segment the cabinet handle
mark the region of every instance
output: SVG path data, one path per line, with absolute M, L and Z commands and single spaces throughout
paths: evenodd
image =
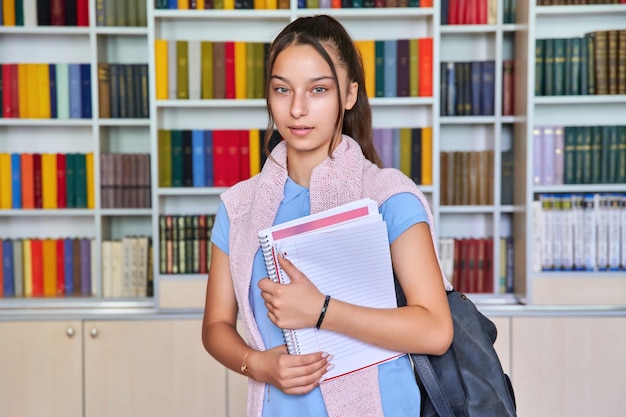
M 70 338 L 72 338 L 74 336 L 75 332 L 73 328 L 72 327 L 68 327 L 66 331 L 67 336 Z
M 96 338 L 98 336 L 98 332 L 99 333 L 97 328 L 92 328 L 90 331 L 91 336 L 92 338 Z

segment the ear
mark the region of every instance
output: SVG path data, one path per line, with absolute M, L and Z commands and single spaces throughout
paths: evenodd
M 349 86 L 347 93 L 345 106 L 345 110 L 351 110 L 351 109 L 355 104 L 357 100 L 358 92 L 358 83 L 356 82 L 352 82 Z

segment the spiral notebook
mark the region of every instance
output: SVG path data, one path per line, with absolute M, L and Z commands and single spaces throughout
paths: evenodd
M 321 292 L 339 300 L 358 305 L 377 308 L 397 308 L 388 237 L 386 225 L 378 211 L 377 203 L 370 199 L 363 199 L 322 212 L 307 216 L 259 231 L 259 239 L 269 277 L 276 282 L 288 284 L 289 278 L 278 265 L 277 255 L 282 252 L 288 259 L 314 282 Z M 331 379 L 394 359 L 404 354 L 378 347 L 341 334 L 314 327 L 294 330 L 288 329 L 283 330 L 288 349 L 291 354 L 303 354 L 323 351 L 333 355 L 334 368 L 325 375 L 326 380 Z

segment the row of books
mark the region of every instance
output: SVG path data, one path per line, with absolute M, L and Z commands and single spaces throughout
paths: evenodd
M 36 26 L 89 26 L 89 0 L 2 0 L 0 10 L 0 25 L 7 26 L 25 26 L 29 27 Z
M 441 4 L 441 25 L 455 25 L 496 24 L 497 20 L 498 6 L 499 0 L 443 0 Z M 510 2 L 512 1 L 508 0 L 509 4 L 509 10 L 511 7 Z M 507 10 L 505 4 L 503 10 Z
M 586 33 L 583 37 L 563 38 L 537 39 L 535 53 L 535 95 L 539 96 L 564 95 L 587 95 L 626 94 L 626 30 L 606 30 Z
M 289 0 L 155 0 L 155 9 L 186 10 L 227 9 L 290 9 L 290 4 Z M 311 8 L 362 8 L 385 7 L 433 7 L 433 0 L 298 0 L 298 9 Z
M 499 258 L 497 262 L 494 258 L 494 238 L 458 238 L 446 237 L 439 240 L 439 253 L 443 272 L 453 285 L 457 291 L 469 293 L 492 293 L 496 291 L 501 294 L 513 292 L 513 241 L 511 237 L 502 237 L 496 242 L 499 246 Z M 498 287 L 494 289 L 494 268 L 497 272 L 497 283 Z
M 445 151 L 440 153 L 440 188 L 441 192 L 440 199 L 440 205 L 493 205 L 493 177 L 494 173 L 493 160 L 493 150 L 485 150 L 483 151 Z
M 82 237 L 72 238 L 46 238 L 2 239 L 0 247 L 2 263 L 0 270 L 0 292 L 5 297 L 45 297 L 68 296 L 91 296 L 93 292 L 92 280 L 96 273 L 93 253 L 96 249 L 94 239 Z
M 83 63 L 59 63 L 55 64 L 39 63 L 5 63 L 0 65 L 2 74 L 2 79 L 0 83 L 0 104 L 2 108 L 1 117 L 8 118 L 42 118 L 47 119 L 92 118 L 91 87 L 91 65 Z
M 156 83 L 156 99 L 244 99 L 263 98 L 265 94 L 265 61 L 269 43 L 259 42 L 227 41 L 173 40 L 157 39 L 155 43 Z M 432 37 L 419 39 L 361 40 L 354 42 L 362 54 L 365 71 L 365 87 L 369 97 L 403 97 L 432 96 Z
M 537 5 L 541 6 L 564 5 L 585 5 L 608 4 L 626 4 L 626 0 L 537 0 Z
M 377 128 L 373 129 L 373 140 L 375 148 L 381 158 L 384 167 L 389 168 L 395 168 L 401 170 L 404 174 L 412 179 L 417 185 L 432 185 L 432 127 L 412 128 L 406 128 Z
M 535 250 L 533 254 L 533 270 L 538 271 L 613 271 L 626 270 L 626 193 L 606 194 L 574 194 L 540 194 L 537 201 L 533 202 L 533 242 Z
M 150 118 L 149 97 L 148 64 L 132 64 L 98 63 L 98 92 L 99 118 Z
M 160 255 L 159 264 L 160 274 L 204 274 L 208 272 L 211 254 L 211 234 L 215 216 L 203 214 L 201 215 L 164 215 L 159 217 L 159 239 Z
M 495 115 L 495 61 L 487 61 L 457 62 L 441 62 L 440 108 L 441 116 Z M 509 79 L 507 83 L 509 94 L 513 91 L 513 81 Z M 506 107 L 512 112 L 512 104 Z M 506 75 L 512 75 L 511 71 Z M 507 97 L 507 101 L 512 99 Z M 503 90 L 503 99 L 505 94 Z
M 597 184 L 626 183 L 626 126 L 536 126 L 533 130 L 533 182 L 537 185 L 568 184 Z
M 69 153 L 65 154 L 41 153 L 0 153 L 0 209 L 45 209 L 88 208 L 93 209 L 95 205 L 94 184 L 94 158 L 93 153 Z
M 100 158 L 100 164 L 101 208 L 151 208 L 150 154 L 128 153 L 101 153 Z
M 96 0 L 96 26 L 139 27 L 147 27 L 147 0 Z
M 151 238 L 146 236 L 126 236 L 121 239 L 113 240 L 104 240 L 101 247 L 102 263 L 102 296 L 106 298 L 130 298 L 149 297 L 153 296 L 154 281 L 153 264 L 153 250 Z

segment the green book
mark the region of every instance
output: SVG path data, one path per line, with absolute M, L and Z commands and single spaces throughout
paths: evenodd
M 579 70 L 580 74 L 579 93 L 581 95 L 585 95 L 589 94 L 589 52 L 587 39 L 583 37 L 584 38 L 580 38 L 580 57 Z
M 409 39 L 409 97 L 417 97 L 419 94 L 419 87 L 418 83 L 419 79 L 419 44 L 418 39 Z
M 254 98 L 265 98 L 265 63 L 266 43 L 262 42 L 254 42 L 255 52 L 255 62 L 254 66 L 255 78 L 255 91 Z
M 188 41 L 184 40 L 176 40 L 176 56 L 177 92 L 177 99 L 189 99 L 189 90 L 188 67 Z
M 571 38 L 570 41 L 570 55 L 568 59 L 570 67 L 570 80 L 568 88 L 570 95 L 580 95 L 581 93 L 580 85 L 581 73 L 581 46 L 582 42 L 581 38 Z
M 256 55 L 256 50 L 255 43 L 251 42 L 245 42 L 246 56 L 246 98 L 251 99 L 255 98 L 256 86 L 256 73 L 255 69 Z
M 593 95 L 595 94 L 595 63 L 594 59 L 595 53 L 595 32 L 585 34 L 584 40 L 587 46 L 587 90 L 586 94 Z
M 564 84 L 563 89 L 565 95 L 572 95 L 573 73 L 573 67 L 572 38 L 567 38 L 564 40 L 565 44 L 565 57 L 564 61 L 565 65 L 564 76 Z
M 617 163 L 617 168 L 616 183 L 622 184 L 626 184 L 626 126 L 618 126 L 618 140 Z M 623 229 L 626 225 L 622 225 Z
M 592 130 L 591 157 L 591 175 L 590 182 L 596 184 L 601 182 L 601 173 L 602 151 L 602 126 L 594 126 L 590 129 Z
M 214 98 L 213 85 L 213 42 L 209 41 L 201 41 L 201 99 L 210 99 Z
M 375 97 L 384 97 L 384 80 L 385 82 L 384 73 L 384 40 L 375 40 Z
M 169 130 L 160 129 L 158 132 L 158 163 L 159 183 L 159 187 L 172 187 L 172 148 L 171 135 Z
M 564 184 L 575 184 L 576 156 L 576 138 L 577 128 L 574 126 L 567 126 L 564 130 Z
M 602 129 L 601 161 L 600 182 L 601 183 L 605 184 L 609 182 L 610 175 L 609 172 L 609 162 L 610 140 L 611 135 L 610 130 L 610 126 L 603 126 Z
M 582 158 L 582 183 L 587 184 L 592 183 L 592 152 L 593 134 L 593 130 L 591 126 L 585 126 L 578 129 L 583 131 L 583 144 L 580 150 Z
M 565 66 L 566 52 L 566 40 L 563 38 L 555 38 L 554 41 L 554 80 L 553 78 L 554 86 L 554 95 L 565 95 L 565 72 L 566 64 Z
M 555 95 L 555 84 L 554 80 L 555 70 L 555 39 L 544 39 L 544 61 L 543 72 L 544 76 L 543 79 L 543 89 L 544 95 Z
M 24 26 L 24 1 L 22 0 L 15 0 L 15 20 L 16 26 Z
M 608 168 L 609 174 L 608 183 L 617 183 L 617 173 L 619 168 L 618 163 L 619 137 L 618 126 L 609 126 L 609 131 L 610 135 L 609 142 L 609 153 Z
M 87 175 L 86 158 L 86 154 L 82 153 L 74 153 L 75 163 L 75 200 L 77 208 L 87 208 Z
M 144 0 L 138 0 L 136 1 L 137 5 L 137 17 L 138 21 L 137 22 L 138 26 L 142 27 L 146 27 L 147 25 L 147 2 Z M 158 3 L 159 0 L 157 0 Z
M 76 159 L 74 153 L 66 153 L 66 202 L 67 208 L 76 208 Z
M 183 137 L 182 130 L 170 130 L 171 142 L 171 152 L 172 157 L 171 162 L 171 187 L 183 187 Z
M 545 91 L 544 82 L 544 51 L 545 39 L 536 39 L 535 46 L 535 96 L 539 96 L 544 95 Z

